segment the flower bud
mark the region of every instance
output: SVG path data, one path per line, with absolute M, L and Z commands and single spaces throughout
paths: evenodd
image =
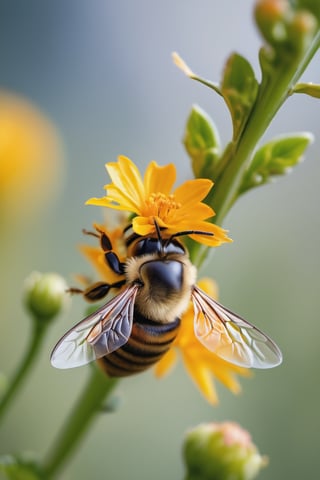
M 311 41 L 316 32 L 318 24 L 316 17 L 311 13 L 306 10 L 299 10 L 293 17 L 288 28 L 288 34 L 291 41 L 296 47 L 298 49 L 302 50 L 306 48 Z
M 286 41 L 287 37 L 286 25 L 288 16 L 291 12 L 291 8 L 288 0 L 258 0 L 255 9 L 255 19 L 260 30 L 265 39 L 272 45 L 278 44 Z
M 183 141 L 186 149 L 191 158 L 193 171 L 196 178 L 215 178 L 215 173 L 214 169 L 218 162 L 220 153 L 220 141 L 218 132 L 211 118 L 198 106 L 194 106 L 188 118 Z
M 218 424 L 214 423 L 206 424 L 202 424 L 188 432 L 184 444 L 184 456 L 187 469 L 186 480 L 225 480 L 230 479 L 237 480 L 250 480 L 255 478 L 259 472 L 261 468 L 265 466 L 267 462 L 266 457 L 261 456 L 256 447 L 251 440 L 250 434 L 235 423 L 229 422 Z
M 64 308 L 68 300 L 67 293 L 66 295 L 67 286 L 65 280 L 59 275 L 55 273 L 48 273 L 42 274 L 38 272 L 32 272 L 25 282 L 25 291 L 24 298 L 26 307 L 35 319 L 50 321 Z
M 298 51 L 307 48 L 316 32 L 318 25 L 318 20 L 312 9 L 304 9 L 292 6 L 288 0 L 258 0 L 255 9 L 255 18 L 258 26 L 262 34 L 269 44 L 274 47 L 278 47 L 282 46 L 291 51 Z

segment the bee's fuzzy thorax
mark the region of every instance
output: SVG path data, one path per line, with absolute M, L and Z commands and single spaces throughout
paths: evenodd
M 151 285 L 147 277 L 143 282 L 141 271 L 147 263 L 161 261 L 161 257 L 155 256 L 153 253 L 141 256 L 128 258 L 126 265 L 126 276 L 128 283 L 141 283 L 141 287 L 137 293 L 136 302 L 136 307 L 142 315 L 152 320 L 162 323 L 169 323 L 180 317 L 188 307 L 191 295 L 191 292 L 196 280 L 196 269 L 191 263 L 187 256 L 179 254 L 171 254 L 164 258 L 163 261 L 174 262 L 180 262 L 182 270 L 181 286 L 178 291 L 173 289 L 170 291 L 164 291 L 160 282 L 158 288 L 155 280 Z

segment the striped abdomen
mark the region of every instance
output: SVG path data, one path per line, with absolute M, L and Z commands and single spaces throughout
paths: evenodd
M 144 371 L 156 363 L 170 348 L 178 332 L 180 324 L 180 319 L 164 324 L 154 322 L 149 320 L 135 312 L 132 331 L 127 343 L 115 351 L 106 356 L 99 359 L 98 362 L 101 368 L 111 377 L 124 377 Z

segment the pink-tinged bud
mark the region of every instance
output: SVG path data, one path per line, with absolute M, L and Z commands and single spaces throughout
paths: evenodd
M 288 0 L 258 0 L 255 7 L 254 13 L 257 25 L 265 39 L 272 45 L 284 42 L 287 38 L 286 23 L 291 12 L 291 8 Z
M 258 15 L 262 20 L 271 21 L 276 21 L 284 19 L 287 13 L 290 6 L 288 0 L 258 0 L 255 7 L 255 15 Z
M 258 0 L 254 11 L 256 22 L 260 30 L 266 41 L 275 48 L 284 46 L 287 51 L 298 51 L 306 48 L 315 34 L 318 26 L 318 22 L 316 16 L 308 10 L 292 6 L 288 0 Z
M 231 422 L 225 422 L 220 424 L 216 423 L 202 424 L 187 433 L 184 445 L 184 457 L 187 470 L 186 480 L 224 480 L 228 479 L 237 480 L 250 480 L 255 479 L 259 472 L 267 463 L 266 457 L 261 456 L 256 446 L 252 443 L 250 434 L 235 423 Z

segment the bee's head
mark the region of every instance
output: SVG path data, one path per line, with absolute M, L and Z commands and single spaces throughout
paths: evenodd
M 137 284 L 139 288 L 136 299 L 135 308 L 144 316 L 149 319 L 162 323 L 167 323 L 173 321 L 181 316 L 188 306 L 192 289 L 196 279 L 196 269 L 191 263 L 187 255 L 183 254 L 183 250 L 179 246 L 171 245 L 168 249 L 165 254 L 152 248 L 156 246 L 156 242 L 147 242 L 143 247 L 143 254 L 128 258 L 125 267 L 127 282 Z M 173 251 L 171 249 L 175 250 L 177 248 L 179 252 Z M 148 247 L 148 253 L 145 252 Z
M 181 243 L 176 240 L 172 239 L 166 239 L 150 237 L 143 237 L 137 241 L 133 247 L 132 251 L 132 255 L 135 256 L 149 255 L 152 254 L 157 256 L 161 258 L 165 257 L 169 254 L 186 254 L 185 250 Z
M 161 322 L 171 321 L 181 316 L 188 306 L 192 289 L 196 279 L 196 269 L 189 260 L 187 251 L 181 243 L 175 238 L 186 235 L 205 234 L 205 232 L 191 231 L 181 231 L 170 236 L 166 235 L 166 229 L 161 229 L 155 221 L 155 234 L 142 237 L 136 236 L 131 242 L 131 250 L 125 266 L 127 281 L 131 283 L 137 283 L 140 287 L 136 299 L 136 308 L 147 318 Z
M 140 237 L 136 235 L 135 238 L 136 241 L 132 249 L 132 256 L 138 256 L 151 254 L 155 254 L 162 258 L 166 257 L 169 254 L 178 254 L 185 255 L 186 251 L 184 247 L 177 239 L 177 237 L 189 235 L 196 235 L 198 234 L 210 236 L 214 234 L 207 232 L 190 230 L 178 232 L 170 236 L 166 235 L 165 229 L 160 228 L 156 220 L 154 220 L 155 230 L 154 234 L 150 236 Z

